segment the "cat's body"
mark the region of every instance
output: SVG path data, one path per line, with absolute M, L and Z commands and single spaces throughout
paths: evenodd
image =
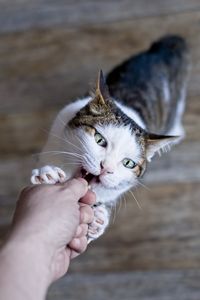
M 186 43 L 182 38 L 174 36 L 170 36 L 162 39 L 157 42 L 153 43 L 149 50 L 139 54 L 129 59 L 113 70 L 107 77 L 107 82 L 111 96 L 118 100 L 126 106 L 131 108 L 139 114 L 147 131 L 159 134 L 176 135 L 183 133 L 183 128 L 181 128 L 181 119 L 184 109 L 185 95 L 189 64 L 189 57 Z
M 89 233 L 89 240 L 94 239 L 103 233 L 109 221 L 109 206 L 123 193 L 132 187 L 137 185 L 138 178 L 142 176 L 146 168 L 147 161 L 150 161 L 154 153 L 167 146 L 178 142 L 184 135 L 181 118 L 184 110 L 186 85 L 188 74 L 189 61 L 187 47 L 183 39 L 179 37 L 172 36 L 164 38 L 153 44 L 149 50 L 131 58 L 114 69 L 106 78 L 108 89 L 100 72 L 95 94 L 69 104 L 60 112 L 53 124 L 49 138 L 43 152 L 48 154 L 41 154 L 39 164 L 44 168 L 33 170 L 32 183 L 38 183 L 42 181 L 49 183 L 53 183 L 60 180 L 80 176 L 85 177 L 89 182 L 92 189 L 96 194 L 99 205 L 96 209 L 97 218 L 103 218 L 104 225 L 99 227 L 94 224 L 93 229 L 97 228 L 96 234 Z M 60 167 L 65 173 L 54 167 Z

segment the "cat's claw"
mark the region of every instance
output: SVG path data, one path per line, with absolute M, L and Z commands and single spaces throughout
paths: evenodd
M 94 219 L 92 223 L 90 225 L 89 223 L 87 238 L 89 243 L 94 240 L 96 239 L 103 234 L 105 230 L 109 223 L 109 213 L 103 204 L 96 206 L 93 207 L 94 213 Z
M 65 181 L 66 181 L 66 176 L 65 172 L 61 169 L 57 167 L 53 166 L 45 166 L 43 167 L 38 169 L 34 169 L 32 170 L 31 183 L 34 184 L 43 184 L 41 183 L 50 184 L 61 183 Z

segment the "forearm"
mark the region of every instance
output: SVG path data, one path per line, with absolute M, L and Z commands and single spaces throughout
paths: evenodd
M 45 258 L 45 254 L 42 247 L 37 244 L 37 248 L 31 244 L 24 242 L 20 243 L 15 241 L 8 241 L 3 247 L 0 252 L 0 268 L 1 272 L 0 279 L 0 300 L 40 300 L 44 300 L 50 281 L 48 277 L 49 276 L 48 263 L 44 264 Z M 37 261 L 35 258 L 35 251 L 37 251 Z
M 87 244 L 86 233 L 87 235 L 88 224 L 92 222 L 94 216 L 93 211 L 90 205 L 94 204 L 95 198 L 92 192 L 87 192 L 88 184 L 82 180 L 74 179 L 62 185 L 44 185 L 33 187 L 29 187 L 23 190 L 17 203 L 12 226 L 9 238 L 0 251 L 0 300 L 44 300 L 48 288 L 51 283 L 61 277 L 67 272 L 71 258 L 84 251 Z M 79 200 L 86 205 L 80 208 Z

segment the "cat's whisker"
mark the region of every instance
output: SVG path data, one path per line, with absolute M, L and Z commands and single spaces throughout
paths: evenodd
M 81 139 L 77 136 L 75 136 L 77 139 L 81 144 L 86 151 L 88 150 L 86 146 L 82 140 L 81 142 Z
M 88 156 L 86 152 L 84 159 L 86 164 L 91 166 L 95 168 L 96 168 L 96 164 L 95 166 L 92 160 L 91 162 L 91 159 L 89 155 Z
M 82 151 L 82 149 L 68 140 L 65 140 L 65 141 L 74 147 L 81 151 Z M 72 136 L 72 132 L 70 131 L 71 136 Z M 67 135 L 66 136 L 67 138 Z M 76 136 L 75 135 L 75 137 L 76 137 Z
M 123 195 L 124 204 L 125 210 L 126 212 L 127 206 L 127 200 L 125 195 Z
M 71 162 L 69 163 L 65 163 L 68 164 L 76 164 L 80 166 L 82 165 L 82 160 L 78 161 L 80 160 L 76 160 L 78 159 L 74 157 L 68 157 L 68 160 L 69 158 Z M 56 154 L 51 154 L 51 156 L 54 156 Z
M 114 224 L 116 219 L 116 202 L 113 202 L 112 205 L 113 214 L 112 215 L 113 219 L 112 217 L 112 224 Z
M 51 136 L 55 137 L 60 140 L 66 143 L 66 140 L 59 136 L 50 131 L 50 132 L 47 130 L 43 129 L 44 132 Z
M 123 194 L 122 193 L 120 197 L 122 201 L 121 200 L 122 204 L 122 206 L 123 210 L 125 207 L 126 210 L 126 199 L 124 195 L 125 194 Z M 124 208 L 123 208 L 123 204 L 124 202 Z M 127 193 L 126 191 L 125 195 Z
M 110 205 L 111 209 L 111 213 L 112 223 L 114 223 L 114 220 L 113 222 L 114 218 L 114 214 L 115 210 L 114 212 L 113 202 L 111 202 Z
M 147 186 L 142 183 L 138 180 L 138 182 L 137 182 L 140 186 L 144 187 L 147 191 L 151 191 L 151 189 Z
M 61 166 L 70 165 L 77 165 L 81 166 L 82 165 L 78 162 L 73 162 L 75 163 L 71 162 L 72 163 L 66 163 Z
M 117 215 L 118 215 L 121 209 L 122 205 L 122 200 L 123 202 L 122 196 L 122 194 L 119 198 L 118 205 Z
M 52 157 L 54 155 L 65 154 L 61 152 L 63 151 L 42 151 L 44 152 L 36 153 L 32 154 L 32 156 L 46 155 L 50 154 Z M 71 159 L 71 156 L 70 157 Z
M 63 141 L 65 144 L 70 144 L 75 147 L 79 150 L 81 150 L 81 149 L 67 140 L 62 138 L 59 136 L 58 136 L 55 134 L 51 132 L 48 134 L 58 139 L 59 140 Z M 45 132 L 47 132 L 46 130 Z
M 111 216 L 113 219 L 114 212 L 113 205 L 113 201 L 111 204 L 110 202 L 111 212 Z M 113 223 L 113 220 L 112 221 Z
M 83 157 L 84 156 L 77 153 L 75 153 L 64 151 L 45 151 L 40 153 L 41 154 L 51 154 L 49 153 L 56 154 L 64 154 L 75 155 L 79 157 Z
M 81 151 L 81 148 L 80 148 L 68 140 L 66 140 L 67 143 L 71 145 L 77 149 Z
M 57 118 L 61 123 L 62 125 L 66 126 L 66 124 L 63 120 L 59 114 Z
M 73 162 L 75 163 L 72 162 L 70 163 L 64 163 L 60 166 L 62 170 L 63 169 L 66 168 L 66 172 L 67 170 L 68 165 L 69 166 L 73 166 L 80 167 L 82 164 L 78 162 Z
M 139 209 L 142 210 L 142 208 L 140 204 L 131 190 L 127 191 L 132 195 Z
M 82 158 L 85 157 L 76 153 L 74 153 L 63 151 L 47 151 L 45 152 L 41 152 L 40 155 L 44 155 L 51 154 L 52 156 L 55 155 L 60 155 L 62 154 L 66 156 L 70 157 L 70 159 L 74 157 L 74 158 L 78 158 L 82 163 Z

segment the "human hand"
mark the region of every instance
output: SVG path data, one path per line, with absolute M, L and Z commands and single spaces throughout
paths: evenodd
M 34 262 L 42 264 L 49 270 L 49 284 L 66 273 L 69 265 L 70 259 L 76 256 L 85 250 L 87 245 L 87 241 L 86 237 L 88 226 L 87 224 L 92 222 L 93 218 L 93 211 L 90 205 L 94 204 L 95 200 L 94 192 L 88 191 L 88 185 L 86 181 L 82 179 L 74 179 L 62 184 L 33 186 L 24 189 L 19 198 L 14 216 L 10 239 L 15 246 L 28 247 L 29 251 L 34 252 Z M 81 199 L 79 204 L 79 199 Z

